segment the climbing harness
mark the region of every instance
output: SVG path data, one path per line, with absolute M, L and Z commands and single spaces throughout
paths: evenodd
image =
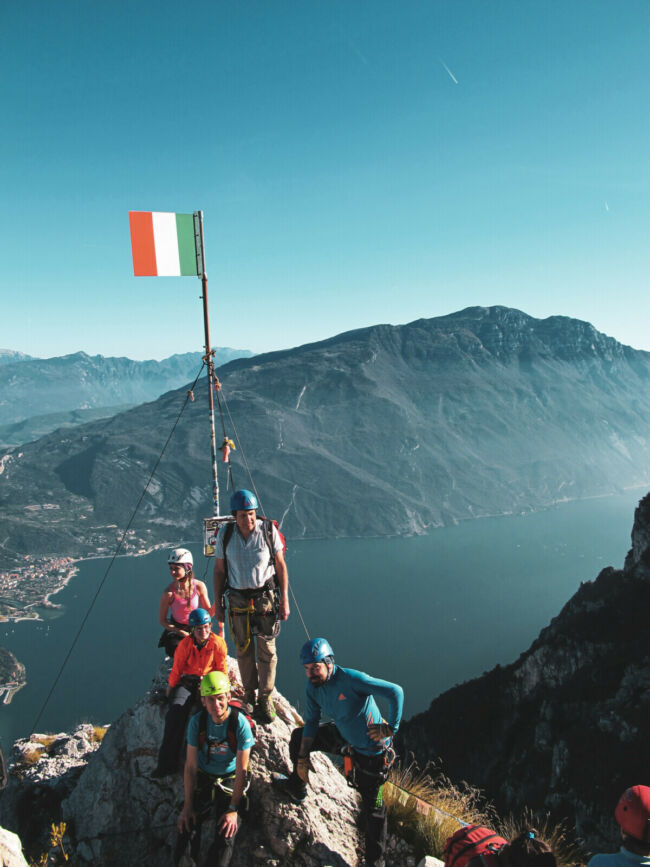
M 264 587 L 253 590 L 244 590 L 229 588 L 228 593 L 228 622 L 233 641 L 239 654 L 243 654 L 248 649 L 252 636 L 259 635 L 276 638 L 280 631 L 281 623 L 279 616 L 279 591 L 276 585 L 270 586 L 270 580 Z M 245 635 L 243 643 L 238 642 L 234 618 L 245 618 Z M 233 595 L 248 599 L 246 606 L 233 604 Z M 273 622 L 270 630 L 264 630 L 262 620 L 267 617 L 273 617 Z
M 388 778 L 391 769 L 396 759 L 396 753 L 392 746 L 388 747 L 380 754 L 370 757 L 360 753 L 348 744 L 342 750 L 344 761 L 344 774 L 349 787 L 357 788 L 359 783 L 359 776 L 363 775 L 380 781 L 381 789 Z M 363 767 L 363 759 L 379 759 L 383 758 L 383 763 L 377 762 L 378 767 L 374 769 Z

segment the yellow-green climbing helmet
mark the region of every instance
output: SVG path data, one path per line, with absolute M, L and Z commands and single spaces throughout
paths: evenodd
M 212 671 L 201 678 L 200 689 L 201 696 L 205 696 L 227 694 L 230 690 L 230 682 L 227 675 L 220 671 Z

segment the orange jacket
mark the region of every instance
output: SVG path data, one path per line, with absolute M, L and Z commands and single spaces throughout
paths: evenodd
M 198 648 L 190 634 L 179 643 L 174 655 L 173 666 L 169 676 L 169 683 L 171 687 L 177 687 L 182 675 L 195 675 L 202 676 L 212 671 L 218 670 L 228 674 L 226 658 L 227 658 L 227 647 L 223 638 L 211 633 L 206 643 L 202 648 Z

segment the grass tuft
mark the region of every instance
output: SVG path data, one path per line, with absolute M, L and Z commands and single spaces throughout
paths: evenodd
M 387 807 L 391 826 L 414 847 L 418 858 L 428 854 L 442 859 L 445 842 L 460 826 L 455 817 L 467 823 L 486 825 L 495 825 L 496 816 L 491 806 L 486 803 L 479 789 L 464 783 L 456 785 L 434 766 L 421 771 L 414 764 L 405 768 L 393 768 L 384 790 L 384 801 Z M 417 798 L 434 807 L 427 816 L 419 811 Z M 407 800 L 404 790 L 410 794 Z
M 94 725 L 92 731 L 90 738 L 92 743 L 101 743 L 103 740 L 108 730 L 108 726 Z

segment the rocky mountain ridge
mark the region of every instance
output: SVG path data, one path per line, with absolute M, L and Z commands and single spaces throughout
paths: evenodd
M 402 725 L 402 743 L 423 761 L 440 757 L 445 771 L 454 779 L 467 779 L 484 789 L 502 812 L 520 809 L 523 803 L 540 812 L 548 811 L 557 818 L 575 817 L 577 832 L 592 851 L 616 850 L 620 836 L 612 814 L 621 792 L 630 786 L 647 782 L 650 771 L 650 752 L 647 741 L 650 722 L 650 625 L 647 613 L 650 608 L 650 493 L 642 499 L 635 513 L 631 547 L 622 569 L 605 568 L 594 581 L 585 582 L 527 651 L 512 665 L 498 667 L 435 698 L 428 710 Z
M 558 316 L 539 321 L 515 309 L 471 308 L 448 316 L 397 326 L 382 325 L 343 334 L 315 344 L 230 362 L 218 370 L 225 395 L 266 513 L 280 519 L 286 536 L 297 538 L 410 534 L 480 516 L 526 512 L 564 500 L 606 494 L 650 481 L 650 354 L 625 347 L 587 323 Z M 115 417 L 46 436 L 35 443 L 8 450 L 0 460 L 5 555 L 64 553 L 88 555 L 107 542 L 110 526 L 124 527 L 187 396 L 183 388 Z M 176 430 L 132 528 L 142 546 L 182 538 L 199 538 L 202 518 L 212 513 L 205 384 L 200 383 Z M 235 485 L 249 485 L 240 448 L 233 456 Z M 41 503 L 56 503 L 57 510 L 34 512 Z M 226 434 L 236 434 L 227 417 Z

